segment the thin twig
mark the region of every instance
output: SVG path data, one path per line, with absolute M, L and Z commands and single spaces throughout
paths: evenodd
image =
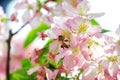
M 23 27 L 24 29 L 24 25 L 25 26 L 31 22 L 37 15 L 37 12 L 33 17 L 29 18 L 31 19 L 29 20 L 22 26 L 21 27 L 19 30 L 14 33 L 14 35 L 18 33 Z
M 18 33 L 23 27 L 24 29 L 24 25 L 25 27 L 29 22 L 30 21 L 27 22 L 22 26 L 21 27 L 19 30 L 14 33 L 14 35 Z

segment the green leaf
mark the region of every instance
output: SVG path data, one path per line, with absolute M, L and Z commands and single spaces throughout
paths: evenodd
M 48 60 L 47 56 L 41 56 L 39 59 L 39 64 L 41 65 L 47 62 Z
M 29 59 L 25 58 L 27 59 L 23 59 L 21 62 L 22 68 L 15 71 L 10 74 L 10 80 L 36 80 L 36 79 L 35 76 L 36 78 L 36 73 L 34 73 L 30 75 L 27 74 L 27 71 L 31 68 L 33 67 L 32 64 Z
M 28 75 L 27 72 L 28 69 L 23 68 L 21 69 L 20 69 L 10 74 L 10 80 L 36 80 L 35 77 L 36 77 L 36 73 L 31 74 L 33 75 Z
M 46 55 L 49 51 L 49 46 L 53 41 L 53 39 L 49 39 L 45 45 L 42 52 L 41 51 L 41 56 Z
M 21 60 L 21 63 L 22 67 L 28 69 L 32 67 L 32 65 L 29 59 L 26 58 L 26 59 Z
M 45 23 L 46 22 L 41 22 L 39 26 L 34 30 L 37 32 L 41 32 L 45 30 L 50 29 L 50 26 Z
M 41 32 L 50 28 L 51 27 L 46 24 L 47 23 L 41 22 L 39 26 L 36 28 L 31 30 L 25 40 L 24 44 L 24 48 L 25 48 L 31 44 L 36 38 L 39 32 Z
M 90 20 L 92 25 L 99 25 L 99 23 L 94 19 L 92 19 Z
M 49 49 L 47 48 L 45 48 L 41 51 L 40 56 L 46 55 L 49 51 Z
M 35 30 L 31 30 L 28 35 L 26 39 L 25 38 L 24 47 L 25 48 L 33 42 L 37 36 L 37 34 Z
M 58 66 L 56 62 L 55 61 L 51 61 L 53 62 L 50 62 L 51 66 L 56 69 L 58 68 Z
M 81 70 L 79 71 L 78 76 L 79 76 L 85 71 L 83 69 L 79 69 Z
M 109 31 L 111 30 L 104 29 L 103 28 L 101 33 L 111 32 Z
M 43 49 L 40 54 L 39 61 L 40 66 L 41 65 L 46 62 L 47 62 L 47 59 L 48 61 L 47 55 L 49 51 L 49 46 L 51 42 L 52 44 L 53 40 L 54 39 L 49 39 Z
M 49 48 L 49 46 L 54 40 L 53 39 L 49 39 L 45 45 L 44 48 Z

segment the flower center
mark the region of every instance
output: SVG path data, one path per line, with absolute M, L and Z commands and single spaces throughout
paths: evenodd
M 84 15 L 85 9 L 84 7 L 80 7 L 79 9 L 80 13 L 80 15 Z
M 120 40 L 117 41 L 118 45 L 120 45 Z
M 92 39 L 88 39 L 87 43 L 89 48 L 90 47 L 93 45 L 98 45 L 99 43 Z
M 108 60 L 114 63 L 115 63 L 119 62 L 117 60 L 117 56 L 112 56 L 108 57 Z
M 72 52 L 75 53 L 79 53 L 80 51 L 79 46 L 75 48 L 73 48 Z
M 104 72 L 102 67 L 99 63 L 98 65 L 98 69 L 99 73 L 102 73 L 103 75 Z
M 81 23 L 77 33 L 86 32 L 86 31 L 88 28 L 88 27 L 85 23 Z

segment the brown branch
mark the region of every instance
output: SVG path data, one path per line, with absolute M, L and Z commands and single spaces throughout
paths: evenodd
M 9 32 L 9 38 L 7 39 L 8 47 L 7 57 L 6 70 L 6 76 L 7 80 L 10 80 L 10 56 L 11 44 L 12 37 L 16 34 L 22 29 L 29 23 L 31 22 L 29 21 L 32 21 L 35 17 L 36 15 L 33 16 L 33 17 L 22 26 L 21 27 L 19 30 L 14 33 L 13 34 L 11 29 Z
M 24 24 L 17 32 L 13 33 L 12 34 L 12 30 L 9 31 L 9 38 L 7 40 L 8 48 L 7 57 L 6 70 L 6 76 L 7 80 L 10 80 L 10 56 L 11 44 L 12 37 L 16 34 L 30 22 L 28 22 Z
M 8 46 L 7 59 L 6 70 L 6 74 L 7 80 L 10 80 L 10 73 L 9 75 L 10 71 L 10 54 L 11 44 L 11 40 L 13 36 L 11 29 L 9 32 L 9 38 L 7 40 Z

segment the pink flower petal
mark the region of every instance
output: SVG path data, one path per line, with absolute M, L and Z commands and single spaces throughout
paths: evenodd
M 31 15 L 29 10 L 26 10 L 23 14 L 22 18 L 24 23 L 28 22 L 29 20 L 30 22 L 31 16 Z
M 78 43 L 78 39 L 77 35 L 73 34 L 71 34 L 70 37 L 70 44 L 72 48 L 78 47 L 77 46 L 79 42 Z
M 50 49 L 50 53 L 51 52 L 55 51 L 58 47 L 59 43 L 58 40 L 55 40 L 55 41 L 51 43 L 49 49 Z
M 28 5 L 27 0 L 23 0 L 25 1 L 20 2 L 15 5 L 15 9 L 18 10 L 19 9 L 23 9 L 27 7 Z
M 63 65 L 66 70 L 73 70 L 74 67 L 78 65 L 79 57 L 79 55 L 78 55 L 70 54 L 72 55 L 68 55 L 64 57 L 63 61 Z
M 41 21 L 40 19 L 41 15 L 42 14 L 36 14 L 32 20 L 31 20 L 30 24 L 32 28 L 35 28 L 39 26 Z
M 49 69 L 46 68 L 46 72 L 47 80 L 53 80 L 51 79 L 55 80 L 56 77 L 59 71 L 60 70 L 56 70 L 53 72 Z
M 39 67 L 40 69 L 40 66 L 36 66 L 32 68 L 27 71 L 28 75 L 30 75 L 35 72 L 38 71 Z
M 113 77 L 117 76 L 117 75 L 119 68 L 117 64 L 113 63 L 111 63 L 108 70 L 110 75 Z

